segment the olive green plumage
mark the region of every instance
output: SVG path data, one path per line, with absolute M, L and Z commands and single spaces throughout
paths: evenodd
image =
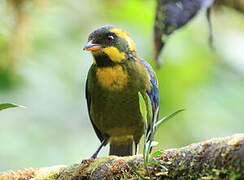
M 109 143 L 110 145 L 110 155 L 117 155 L 122 156 L 136 154 L 137 146 L 144 132 L 144 118 L 141 112 L 138 93 L 152 92 L 153 85 L 152 80 L 153 76 L 152 71 L 148 72 L 149 65 L 144 61 L 140 60 L 136 55 L 135 45 L 128 34 L 121 30 L 112 26 L 105 26 L 92 32 L 89 37 L 89 42 L 84 49 L 92 52 L 94 58 L 94 62 L 90 68 L 87 78 L 86 89 L 86 94 L 90 119 L 98 137 L 101 140 L 102 144 L 93 156 L 95 158 L 101 147 Z M 133 144 L 135 144 L 134 153 L 133 152 Z

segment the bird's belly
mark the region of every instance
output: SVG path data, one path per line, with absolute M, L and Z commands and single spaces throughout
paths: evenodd
M 130 135 L 135 136 L 141 136 L 143 132 L 143 127 L 144 123 L 141 115 L 139 106 L 137 93 L 132 94 L 124 92 L 119 93 L 103 93 L 99 95 L 95 98 L 93 98 L 97 100 L 92 102 L 92 112 L 93 120 L 98 129 L 102 132 L 110 136 L 110 137 L 115 136 L 126 136 Z

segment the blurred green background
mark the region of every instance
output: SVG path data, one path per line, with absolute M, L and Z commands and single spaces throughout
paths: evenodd
M 86 43 L 88 35 L 93 29 L 103 25 L 113 24 L 130 32 L 137 44 L 139 55 L 153 64 L 152 59 L 153 50 L 152 36 L 155 4 L 155 0 L 52 0 L 2 0 L 0 4 L 0 102 L 10 102 L 20 104 L 28 107 L 5 110 L 0 112 L 0 171 L 11 169 L 21 169 L 29 167 L 42 167 L 63 164 L 73 164 L 90 157 L 99 144 L 88 117 L 84 91 L 84 87 L 87 71 L 92 62 L 90 54 L 82 51 L 82 47 Z M 216 50 L 212 51 L 208 45 L 208 32 L 206 19 L 203 11 L 186 26 L 172 35 L 161 57 L 165 60 L 163 66 L 160 70 L 156 70 L 160 85 L 160 117 L 185 107 L 186 111 L 162 125 L 157 134 L 156 139 L 161 143 L 154 149 L 170 148 L 182 146 L 214 137 L 225 136 L 244 131 L 244 93 L 244 15 L 228 9 L 221 9 L 213 15 L 214 43 Z M 104 148 L 100 156 L 106 155 L 108 149 Z

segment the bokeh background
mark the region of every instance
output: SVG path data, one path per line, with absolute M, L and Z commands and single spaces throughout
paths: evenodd
M 87 71 L 92 62 L 90 54 L 81 50 L 86 41 L 89 32 L 98 27 L 104 25 L 113 24 L 130 32 L 137 44 L 139 55 L 147 60 L 153 65 L 152 29 L 155 11 L 155 0 L 149 0 L 51 0 L 1 0 L 0 7 L 0 102 L 13 102 L 27 107 L 4 110 L 0 112 L 0 171 L 11 169 L 21 169 L 29 167 L 43 167 L 61 164 L 73 164 L 90 157 L 99 144 L 98 140 L 89 121 L 84 93 L 84 87 Z M 244 37 L 244 15 L 226 8 L 219 10 L 213 14 L 213 23 L 215 52 L 208 47 L 208 29 L 204 12 L 202 12 L 186 26 L 171 36 L 161 57 L 164 63 L 160 70 L 156 70 L 160 84 L 160 103 L 161 107 L 160 116 L 162 117 L 179 109 L 186 108 L 184 112 L 162 125 L 157 134 L 156 139 L 161 143 L 154 149 L 170 148 L 182 146 L 214 137 L 225 136 L 244 131 Z M 108 149 L 104 148 L 100 156 L 106 155 Z

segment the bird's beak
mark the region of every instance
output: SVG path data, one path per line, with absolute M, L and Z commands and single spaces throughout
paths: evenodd
M 102 49 L 102 46 L 99 44 L 95 44 L 90 41 L 84 46 L 83 50 L 90 51 L 98 51 Z

